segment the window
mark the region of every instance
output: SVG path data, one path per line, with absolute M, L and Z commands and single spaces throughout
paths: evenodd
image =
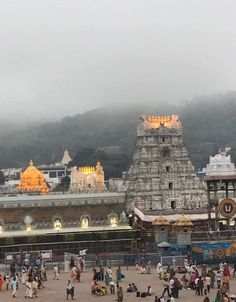
M 169 172 L 170 170 L 170 166 L 166 166 L 166 172 Z
M 177 201 L 173 200 L 171 202 L 171 207 L 172 209 L 176 209 L 176 202 Z
M 169 189 L 172 190 L 173 188 L 173 183 L 171 181 L 168 185 Z
M 57 176 L 56 171 L 52 171 L 50 172 L 49 173 L 49 177 L 52 178 L 56 178 Z
M 162 137 L 162 142 L 165 142 L 165 137 Z
M 58 176 L 65 176 L 65 172 L 63 171 L 58 171 Z
M 170 152 L 171 152 L 169 147 L 166 146 L 162 148 L 162 156 L 165 157 L 170 157 Z

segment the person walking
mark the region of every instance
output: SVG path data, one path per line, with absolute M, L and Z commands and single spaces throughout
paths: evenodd
M 205 278 L 205 282 L 208 294 L 210 292 L 211 284 L 211 279 L 209 275 L 207 273 L 207 276 Z
M 26 298 L 30 297 L 28 298 L 33 298 L 33 292 L 32 281 L 29 277 L 29 279 L 26 283 L 25 286 L 26 284 L 26 291 L 24 297 Z
M 102 281 L 104 281 L 104 268 L 100 263 L 99 267 L 100 279 Z
M 66 289 L 67 299 L 67 301 L 70 295 L 72 300 L 74 299 L 74 288 L 71 284 L 70 280 L 68 280 L 66 285 Z
M 32 296 L 34 297 L 38 297 L 38 290 L 39 286 L 38 288 L 38 282 L 36 278 L 37 277 L 35 277 L 32 283 Z
M 42 277 L 43 281 L 47 281 L 47 274 L 46 267 L 44 264 L 41 269 L 42 276 L 43 278 Z
M 116 271 L 116 278 L 117 282 L 120 282 L 122 278 L 121 277 L 121 269 L 119 265 Z
M 14 276 L 11 284 L 12 288 L 12 296 L 13 298 L 16 297 L 17 283 L 16 279 Z
M 147 274 L 151 274 L 151 262 L 152 261 L 148 260 L 147 267 Z
M 6 284 L 6 290 L 9 290 L 9 286 L 11 278 L 10 273 L 7 272 L 5 276 Z
M 198 280 L 198 295 L 203 295 L 204 282 L 203 281 L 201 275 Z
M 59 280 L 59 276 L 58 278 L 59 275 L 59 272 L 58 267 L 55 263 L 54 265 L 53 272 L 54 276 L 53 280 Z
M 27 274 L 27 270 L 25 266 L 23 266 L 21 273 L 21 283 L 24 284 L 26 283 Z
M 170 297 L 170 291 L 169 286 L 170 286 L 168 281 L 166 280 L 164 280 L 163 285 L 164 289 L 162 295 L 160 296 L 164 297 L 164 296 L 167 291 L 168 297 Z
M 117 289 L 117 302 L 123 302 L 123 290 L 121 286 Z
M 219 271 L 217 271 L 216 278 L 217 285 L 217 289 L 221 289 L 220 288 L 222 284 L 222 273 Z
M 0 275 L 0 292 L 2 289 L 4 284 L 4 280 L 1 274 Z

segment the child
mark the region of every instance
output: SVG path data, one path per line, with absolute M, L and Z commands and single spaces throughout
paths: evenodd
M 9 290 L 10 278 L 10 273 L 6 273 L 5 277 L 6 285 L 6 290 Z
M 110 288 L 110 292 L 111 294 L 115 294 L 115 284 L 113 280 L 112 281 L 111 280 L 109 284 Z

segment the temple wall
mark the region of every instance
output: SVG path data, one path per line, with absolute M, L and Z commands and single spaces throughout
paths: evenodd
M 113 211 L 119 215 L 125 208 L 125 194 L 121 193 L 107 193 L 101 194 L 73 194 L 41 196 L 26 196 L 8 197 L 0 198 L 0 219 L 3 219 L 5 223 L 15 223 L 23 221 L 24 217 L 27 215 L 33 216 L 34 222 L 50 221 L 55 214 L 60 215 L 64 221 L 75 221 L 80 219 L 80 216 L 86 212 L 93 220 L 100 219 L 98 220 L 106 219 L 106 216 Z

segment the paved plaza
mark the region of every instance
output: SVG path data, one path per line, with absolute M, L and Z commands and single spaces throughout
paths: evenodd
M 128 269 L 125 267 L 122 271 L 126 277 L 122 284 L 121 284 L 124 290 L 124 302 L 129 301 L 129 302 L 146 301 L 154 301 L 155 295 L 160 296 L 163 290 L 163 281 L 159 280 L 154 267 L 151 274 L 139 274 L 133 267 Z M 67 301 L 65 292 L 66 282 L 70 274 L 62 272 L 59 276 L 59 280 L 53 280 L 53 276 L 51 270 L 48 273 L 48 281 L 44 283 L 45 288 L 39 290 L 38 297 L 31 299 L 40 302 Z M 75 297 L 74 301 L 87 302 L 116 301 L 116 296 L 109 293 L 105 296 L 94 296 L 90 294 L 90 286 L 92 279 L 92 270 L 87 269 L 87 271 L 82 273 L 81 279 L 81 283 L 74 283 L 75 289 Z M 0 302 L 17 301 L 27 301 L 24 297 L 25 286 L 20 284 L 20 288 L 17 292 L 17 298 L 11 298 L 11 291 L 6 291 L 4 284 L 4 289 L 0 293 Z M 137 298 L 135 293 L 126 293 L 127 284 L 135 282 L 141 292 L 146 290 L 148 285 L 151 285 L 153 291 L 153 295 L 145 298 Z M 179 297 L 176 301 L 190 302 L 197 302 L 199 301 L 203 302 L 203 296 L 196 296 L 194 291 L 190 290 L 180 290 Z M 236 278 L 230 282 L 230 293 L 235 294 L 236 292 Z M 210 295 L 210 301 L 214 301 L 216 292 L 216 289 L 212 289 Z M 112 267 L 114 273 L 116 271 L 116 267 Z M 181 278 L 181 275 L 177 276 Z

